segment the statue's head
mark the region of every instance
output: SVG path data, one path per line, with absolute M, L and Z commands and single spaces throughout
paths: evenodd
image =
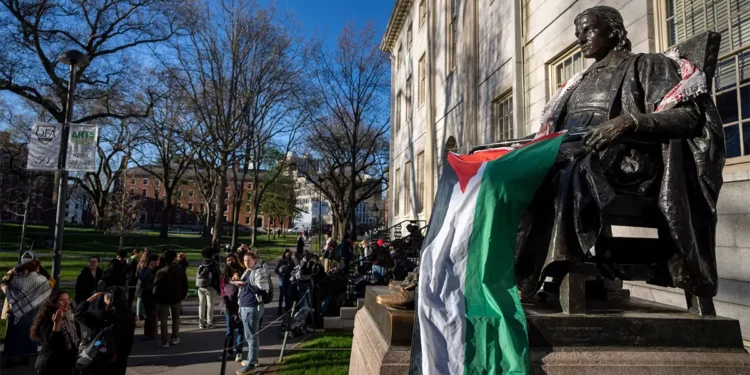
M 587 58 L 593 58 L 598 61 L 605 57 L 612 51 L 625 51 L 629 52 L 631 49 L 631 43 L 627 36 L 622 16 L 616 9 L 608 6 L 597 6 L 586 9 L 575 17 L 576 34 L 583 56 Z

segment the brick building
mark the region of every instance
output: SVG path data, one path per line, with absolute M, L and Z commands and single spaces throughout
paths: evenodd
M 175 189 L 172 195 L 172 204 L 168 224 L 171 228 L 190 229 L 200 229 L 207 218 L 212 221 L 214 213 L 212 208 L 207 208 L 205 202 L 201 196 L 193 170 L 189 169 L 182 177 L 182 180 Z M 130 190 L 132 194 L 140 195 L 143 199 L 141 217 L 141 226 L 145 228 L 160 227 L 163 223 L 162 214 L 164 207 L 163 199 L 165 191 L 159 180 L 142 168 L 137 167 L 128 169 L 125 175 L 125 188 Z M 251 223 L 251 206 L 249 202 L 249 194 L 253 187 L 253 183 L 249 181 L 244 181 L 244 194 L 242 198 L 239 217 L 239 228 L 243 231 L 251 231 L 253 227 Z M 222 219 L 225 228 L 231 227 L 235 193 L 235 182 L 230 178 L 222 200 L 224 210 Z M 283 224 L 259 214 L 257 221 L 259 232 L 266 228 L 280 228 L 285 229 L 292 227 L 292 219 L 287 219 Z

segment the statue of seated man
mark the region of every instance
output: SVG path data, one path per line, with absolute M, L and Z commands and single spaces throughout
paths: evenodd
M 609 264 L 596 247 L 603 230 L 602 211 L 615 196 L 626 195 L 657 204 L 669 241 L 669 257 L 649 282 L 664 286 L 678 287 L 695 296 L 710 298 L 717 293 L 717 276 L 715 254 L 716 203 L 722 182 L 722 170 L 725 158 L 722 124 L 704 83 L 693 86 L 694 81 L 686 82 L 682 65 L 687 62 L 666 54 L 633 54 L 621 16 L 615 8 L 597 6 L 581 12 L 575 19 L 575 33 L 584 58 L 596 60 L 588 69 L 572 78 L 554 95 L 545 110 L 539 135 L 565 130 L 586 132 L 582 140 L 563 143 L 556 163 L 525 215 L 519 227 L 516 255 L 516 279 L 522 298 L 532 297 L 548 276 L 559 279 L 567 274 L 573 265 L 588 262 L 596 264 L 602 276 L 619 277 L 617 265 Z

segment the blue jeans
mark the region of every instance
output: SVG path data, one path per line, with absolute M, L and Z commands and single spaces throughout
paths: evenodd
M 312 300 L 312 282 L 309 280 L 300 280 L 298 283 L 298 299 L 299 297 L 298 306 L 300 307 L 305 306 L 310 307 L 308 301 Z M 305 294 L 309 289 L 310 291 L 307 296 Z
M 241 354 L 243 347 L 243 339 L 244 327 L 241 325 L 237 325 L 234 321 L 232 314 L 225 314 L 226 322 L 226 329 L 227 327 L 226 338 L 227 338 L 234 342 L 234 351 Z M 235 338 L 232 340 L 233 336 Z
M 257 365 L 259 360 L 259 340 L 258 333 L 260 324 L 260 320 L 264 312 L 264 305 L 262 304 L 257 307 L 240 307 L 240 316 L 242 320 L 244 328 L 244 336 L 248 341 L 248 353 L 247 360 L 249 365 Z

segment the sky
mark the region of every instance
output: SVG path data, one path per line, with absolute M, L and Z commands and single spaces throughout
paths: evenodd
M 303 25 L 307 36 L 324 36 L 327 43 L 335 43 L 337 37 L 344 26 L 349 21 L 354 21 L 358 27 L 368 22 L 373 22 L 376 28 L 382 35 L 384 31 L 396 0 L 275 0 L 281 10 L 291 10 Z

